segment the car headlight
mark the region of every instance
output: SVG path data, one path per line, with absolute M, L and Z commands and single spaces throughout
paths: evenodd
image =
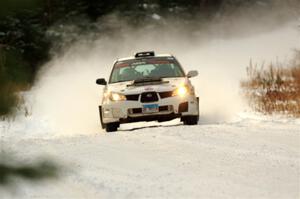
M 181 86 L 179 87 L 175 90 L 173 91 L 172 96 L 178 96 L 182 97 L 186 96 L 189 92 L 189 88 L 188 90 L 187 86 Z
M 126 100 L 126 96 L 122 94 L 113 92 L 109 92 L 105 94 L 105 98 L 109 98 L 111 101 L 122 101 Z

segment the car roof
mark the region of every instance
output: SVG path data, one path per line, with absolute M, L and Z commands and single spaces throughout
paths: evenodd
M 154 56 L 140 57 L 131 56 L 129 57 L 120 58 L 115 61 L 123 61 L 136 59 L 147 58 L 152 58 L 167 57 L 174 57 L 173 55 L 169 54 L 157 54 Z

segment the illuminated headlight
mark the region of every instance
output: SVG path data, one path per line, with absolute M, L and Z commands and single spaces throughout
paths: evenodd
M 186 96 L 189 92 L 189 89 L 185 86 L 181 86 L 179 87 L 175 90 L 173 92 L 172 96 L 178 96 L 182 97 Z
M 110 92 L 106 94 L 105 97 L 110 99 L 112 101 L 122 101 L 126 100 L 126 99 L 125 95 L 118 93 L 112 92 Z

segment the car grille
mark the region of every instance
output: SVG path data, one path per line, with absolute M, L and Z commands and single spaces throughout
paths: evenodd
M 159 112 L 167 111 L 171 110 L 170 106 L 160 106 L 159 108 Z
M 133 114 L 137 114 L 142 113 L 142 108 L 134 108 L 129 111 L 130 112 Z
M 165 98 L 172 97 L 173 91 L 168 91 L 166 92 L 158 92 L 160 93 L 152 92 L 147 92 L 142 94 L 141 102 L 153 102 L 158 101 L 157 95 L 158 93 L 161 99 Z M 133 94 L 131 95 L 126 95 L 126 100 L 131 101 L 138 101 L 139 99 L 140 94 Z M 152 95 L 151 98 L 148 94 Z
M 188 110 L 188 102 L 183 102 L 185 103 L 181 103 L 179 106 L 178 111 L 180 113 L 189 111 Z
M 146 93 L 142 93 L 141 96 L 141 101 L 142 103 L 149 102 L 154 102 L 158 101 L 158 96 L 156 92 L 144 92 Z
M 159 109 L 158 113 L 159 112 L 168 112 L 173 111 L 173 106 L 169 105 L 164 105 L 166 106 L 160 106 Z M 128 109 L 128 114 L 142 114 L 142 108 L 130 108 L 132 109 Z
M 134 94 L 132 95 L 126 95 L 126 100 L 133 101 L 138 101 L 139 97 L 139 94 Z
M 160 92 L 159 94 L 161 99 L 171 97 L 173 93 L 173 91 L 168 91 L 166 92 Z

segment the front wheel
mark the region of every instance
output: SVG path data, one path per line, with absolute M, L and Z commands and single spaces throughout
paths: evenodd
M 117 130 L 120 125 L 118 122 L 114 122 L 116 123 L 111 123 L 105 124 L 106 133 L 107 132 L 113 132 L 117 131 Z
M 198 115 L 196 116 L 185 116 L 181 117 L 181 121 L 185 124 L 183 125 L 197 125 L 199 120 L 199 116 Z

